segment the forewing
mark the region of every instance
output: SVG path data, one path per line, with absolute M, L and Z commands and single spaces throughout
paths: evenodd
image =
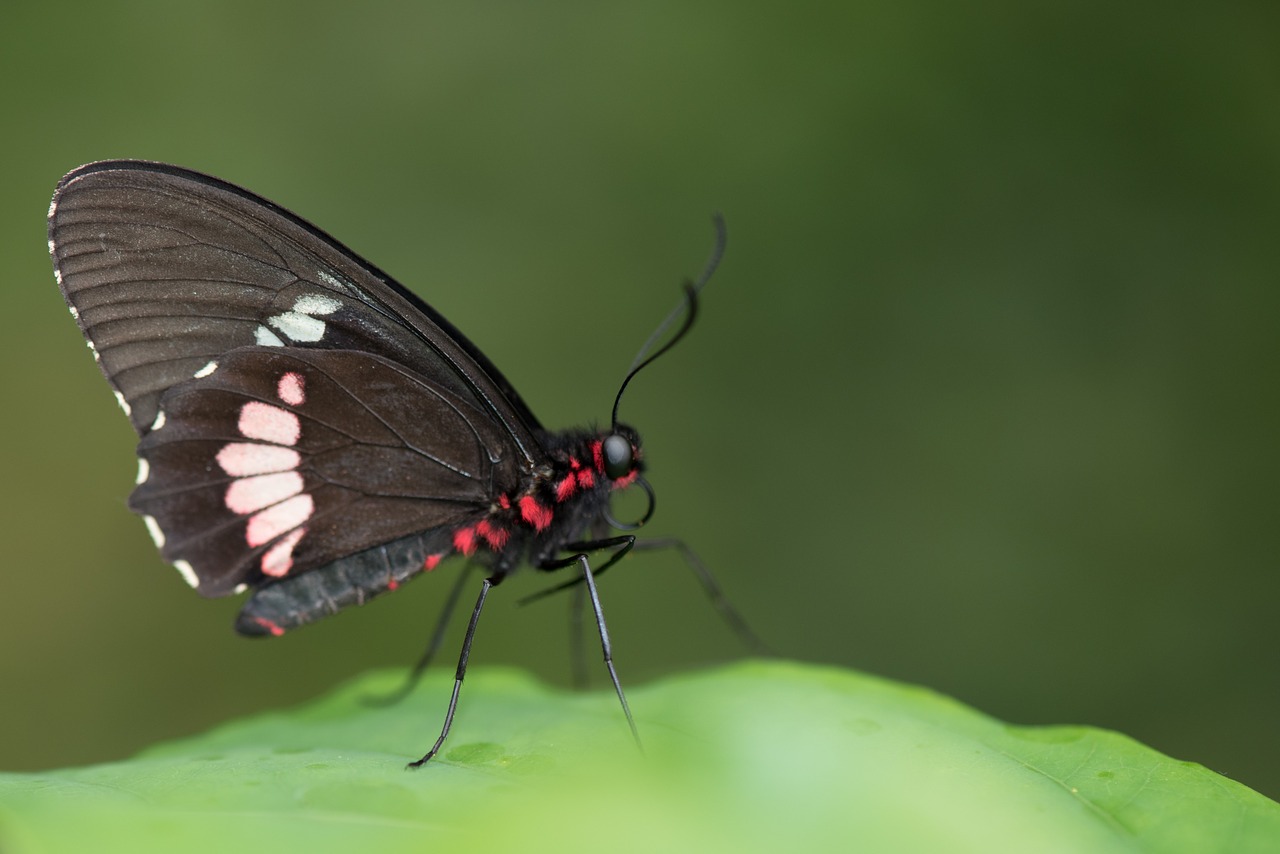
M 396 362 L 461 398 L 499 424 L 508 435 L 507 445 L 529 470 L 540 456 L 533 432 L 540 425 L 494 366 L 443 318 L 372 265 L 329 236 L 285 210 L 245 190 L 207 176 L 163 164 L 113 161 L 87 165 L 68 174 L 60 183 L 49 212 L 50 249 L 62 293 L 138 434 L 146 436 L 159 411 L 161 397 L 233 349 L 250 346 L 356 350 Z

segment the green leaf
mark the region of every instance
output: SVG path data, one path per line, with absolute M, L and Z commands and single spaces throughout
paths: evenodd
M 434 673 L 411 698 L 392 708 L 370 708 L 361 699 L 393 690 L 400 674 L 373 673 L 305 707 L 231 723 L 204 735 L 156 747 L 127 762 L 33 774 L 0 774 L 0 852 L 220 851 L 598 851 L 1175 852 L 1280 851 L 1280 805 L 1194 763 L 1175 761 L 1118 734 L 1082 727 L 1031 728 L 1005 725 L 933 692 L 832 668 L 781 662 L 751 662 L 635 687 L 629 694 L 645 744 L 644 757 L 635 749 L 612 693 L 575 694 L 551 689 L 516 671 L 476 668 L 468 680 L 453 733 L 441 757 L 415 772 L 403 768 L 433 741 L 452 679 Z

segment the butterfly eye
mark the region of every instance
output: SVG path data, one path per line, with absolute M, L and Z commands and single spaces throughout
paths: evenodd
M 603 443 L 604 470 L 606 475 L 613 480 L 626 476 L 631 470 L 633 465 L 633 452 L 631 442 L 623 436 L 616 433 L 607 437 Z

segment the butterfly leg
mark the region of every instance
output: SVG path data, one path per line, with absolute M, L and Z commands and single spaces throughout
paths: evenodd
M 441 733 L 432 747 L 421 759 L 408 763 L 407 768 L 417 768 L 432 759 L 438 752 L 446 739 L 451 728 L 467 666 L 475 632 L 488 592 L 502 577 L 485 578 L 473 610 L 464 639 L 455 675 L 455 682 Z
M 655 539 L 637 541 L 634 546 L 637 551 L 648 551 L 664 549 L 673 549 L 679 552 L 701 585 L 714 607 L 731 629 L 747 647 L 757 654 L 770 656 L 775 654 L 757 635 L 725 595 L 713 575 L 693 550 L 683 540 L 676 538 L 659 538 Z
M 470 575 L 473 565 L 468 563 L 458 575 L 444 603 L 426 648 L 398 689 L 386 695 L 365 697 L 361 699 L 365 705 L 379 707 L 390 706 L 398 703 L 410 694 L 416 687 L 425 671 L 433 660 L 443 641 L 449 623 L 460 599 L 461 592 Z
M 518 600 L 518 604 L 523 605 L 572 586 L 573 595 L 570 601 L 569 637 L 570 653 L 571 683 L 576 690 L 584 690 L 589 682 L 582 632 L 583 626 L 583 612 L 586 603 L 583 577 L 579 576 L 565 583 Z M 593 572 L 597 578 L 624 555 L 635 542 L 635 538 L 629 535 L 601 540 L 570 544 L 567 549 L 586 552 L 619 546 L 624 546 L 603 565 Z M 541 567 L 545 569 L 559 567 Z
M 612 647 L 595 580 L 587 555 L 583 550 L 576 554 L 559 560 L 545 561 L 538 566 L 543 569 L 553 569 L 568 566 L 576 562 L 580 565 L 583 574 L 582 579 L 585 584 L 594 614 L 601 642 L 604 662 L 611 679 L 631 732 L 638 748 L 643 749 L 638 730 L 613 662 Z M 613 564 L 629 550 L 634 541 L 634 537 L 620 537 L 611 539 L 623 541 L 630 540 L 603 565 L 602 570 Z

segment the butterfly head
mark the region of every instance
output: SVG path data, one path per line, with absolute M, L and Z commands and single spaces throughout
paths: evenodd
M 614 430 L 600 442 L 601 469 L 606 476 L 615 483 L 632 479 L 639 473 L 641 456 L 638 434 L 631 428 L 625 425 L 615 425 Z

